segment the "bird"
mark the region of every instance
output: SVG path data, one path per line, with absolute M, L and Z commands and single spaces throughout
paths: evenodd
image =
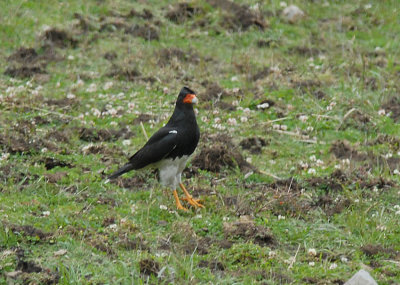
M 186 211 L 187 209 L 181 203 L 177 190 L 178 186 L 182 189 L 185 197 L 180 199 L 186 201 L 195 208 L 204 208 L 200 201 L 192 197 L 183 184 L 181 180 L 181 176 L 188 160 L 195 150 L 198 144 L 200 137 L 200 130 L 197 123 L 193 105 L 198 103 L 198 99 L 194 91 L 184 86 L 180 91 L 175 104 L 175 108 L 168 122 L 150 137 L 143 147 L 130 157 L 128 162 L 108 177 L 109 180 L 114 179 L 127 172 L 150 167 L 159 169 L 159 179 L 162 185 L 172 190 L 177 209 Z

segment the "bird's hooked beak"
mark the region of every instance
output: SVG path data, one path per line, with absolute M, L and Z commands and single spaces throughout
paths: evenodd
M 198 100 L 195 94 L 187 94 L 183 100 L 183 103 L 193 104 L 197 104 L 198 102 Z

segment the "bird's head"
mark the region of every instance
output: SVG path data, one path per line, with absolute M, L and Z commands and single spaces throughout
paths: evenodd
M 198 101 L 198 100 L 194 91 L 193 91 L 187 87 L 183 87 L 180 92 L 176 103 L 178 105 L 182 105 L 186 106 L 188 105 L 192 106 L 192 105 L 197 103 Z

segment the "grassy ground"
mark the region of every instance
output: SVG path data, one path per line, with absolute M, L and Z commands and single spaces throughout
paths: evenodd
M 0 283 L 35 284 L 195 284 L 342 284 L 361 268 L 368 270 L 379 284 L 399 284 L 400 276 L 400 147 L 399 54 L 400 30 L 397 1 L 294 1 L 306 14 L 299 22 L 289 23 L 283 17 L 284 2 L 278 1 L 195 1 L 180 5 L 174 1 L 61 1 L 6 1 L 0 11 L 0 206 Z M 176 212 L 171 191 L 161 188 L 152 170 L 130 173 L 113 183 L 105 183 L 106 177 L 145 143 L 144 129 L 148 136 L 165 123 L 172 111 L 174 101 L 181 87 L 186 85 L 197 91 L 200 102 L 197 108 L 202 139 L 185 174 L 185 183 L 193 194 L 204 201 L 206 209 Z

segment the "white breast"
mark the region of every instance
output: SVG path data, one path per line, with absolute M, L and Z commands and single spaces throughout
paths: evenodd
M 171 190 L 175 190 L 179 185 L 180 182 L 181 184 L 181 174 L 185 167 L 188 160 L 189 156 L 185 155 L 180 158 L 170 159 L 165 159 L 163 160 L 157 165 L 159 169 L 160 173 L 160 181 L 162 185 L 171 188 Z

